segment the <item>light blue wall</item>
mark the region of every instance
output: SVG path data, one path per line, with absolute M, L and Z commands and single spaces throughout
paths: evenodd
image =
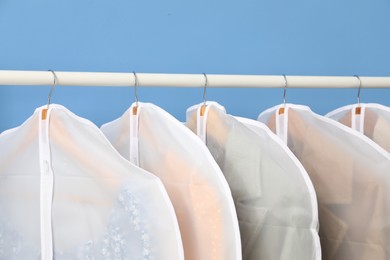
M 294 0 L 216 0 L 184 1 L 140 0 L 136 1 L 122 0 L 0 0 L 0 69 L 27 70 L 89 71 L 187 73 L 320 75 L 390 76 L 390 0 L 385 0 Z M 52 102 L 62 104 L 77 114 L 91 120 L 99 126 L 118 117 L 130 106 L 134 99 L 132 88 L 105 88 L 57 87 L 53 95 Z M 0 131 L 19 125 L 32 114 L 35 108 L 45 104 L 50 87 L 12 87 L 0 86 Z M 238 89 L 208 89 L 208 100 L 216 100 L 226 107 L 231 114 L 254 118 L 264 109 L 282 102 L 283 89 Z M 179 119 L 184 121 L 186 108 L 202 101 L 203 89 L 161 88 L 139 88 L 140 101 L 156 103 Z M 322 114 L 340 106 L 356 102 L 357 89 L 289 89 L 287 95 L 288 102 L 308 105 L 315 111 Z M 361 102 L 376 102 L 390 106 L 390 89 L 374 90 L 362 89 Z

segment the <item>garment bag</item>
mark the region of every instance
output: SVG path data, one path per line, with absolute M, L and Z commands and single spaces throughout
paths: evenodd
M 387 151 L 390 152 L 390 108 L 379 104 L 375 104 L 371 103 L 365 104 L 361 103 L 359 104 L 349 105 L 336 109 L 325 116 L 333 119 L 362 133 L 371 139 Z
M 258 119 L 266 124 L 285 141 L 306 169 L 314 185 L 317 195 L 319 205 L 320 237 L 324 260 L 381 260 L 390 259 L 390 157 L 386 152 L 365 136 L 328 118 L 313 113 L 309 107 L 287 104 L 274 107 L 260 114 Z
M 75 115 L 62 106 L 52 104 L 48 110 L 44 107 L 38 108 L 32 116 L 19 127 L 5 132 L 0 137 L 0 259 L 145 259 L 184 259 L 179 229 L 172 205 L 160 180 L 153 175 L 133 165 L 119 155 L 96 126 L 90 122 Z
M 250 122 L 250 128 L 246 127 L 247 122 L 243 123 L 226 113 L 224 108 L 215 102 L 207 102 L 205 108 L 202 104 L 188 108 L 186 125 L 201 137 L 209 149 L 222 170 L 231 188 L 239 220 L 242 241 L 243 259 L 248 260 L 268 260 L 272 259 L 285 260 L 297 259 L 301 260 L 312 259 L 320 259 L 321 256 L 317 230 L 318 219 L 317 207 L 314 190 L 310 181 L 302 168 L 275 135 L 263 125 L 257 122 Z
M 124 157 L 160 177 L 168 192 L 176 212 L 182 236 L 186 260 L 234 260 L 241 259 L 240 237 L 237 218 L 231 193 L 227 183 L 221 171 L 204 144 L 188 129 L 180 122 L 160 108 L 152 104 L 138 102 L 138 105 L 134 104 L 120 118 L 101 127 L 106 136 Z

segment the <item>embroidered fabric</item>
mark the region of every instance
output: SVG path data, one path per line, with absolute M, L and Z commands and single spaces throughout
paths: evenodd
M 129 188 L 125 187 L 120 192 L 117 198 L 116 204 L 110 215 L 106 230 L 98 241 L 94 241 L 90 240 L 70 251 L 55 251 L 55 259 L 114 259 L 116 260 L 133 259 L 129 256 L 139 256 L 138 259 L 147 260 L 153 259 L 150 241 L 150 230 L 148 230 L 148 224 L 142 217 L 142 213 L 139 208 L 139 200 L 135 199 Z M 0 259 L 19 259 L 24 258 L 36 259 L 39 254 L 39 250 L 35 250 L 25 245 L 25 241 L 18 231 L 13 228 L 11 224 L 3 219 L 0 219 Z M 137 234 L 137 238 L 133 239 L 135 233 Z

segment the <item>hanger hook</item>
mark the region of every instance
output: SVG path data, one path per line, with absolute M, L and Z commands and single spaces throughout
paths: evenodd
M 206 73 L 203 73 L 205 80 L 204 88 L 203 97 L 203 105 L 206 106 L 206 94 L 208 83 L 208 79 Z
M 358 106 L 360 106 L 360 94 L 361 88 L 362 86 L 360 77 L 357 75 L 355 75 L 353 76 L 357 78 L 359 82 L 358 91 L 357 100 L 358 98 Z
M 287 85 L 287 78 L 285 74 L 283 74 L 284 82 L 284 92 L 283 96 L 284 106 L 286 105 L 286 99 Z
M 51 87 L 51 89 L 48 96 L 47 107 L 48 110 L 49 108 L 50 103 L 51 105 L 51 97 L 55 87 L 57 84 L 57 77 L 54 71 L 52 70 L 47 70 L 50 71 L 53 75 L 53 83 Z
M 136 72 L 133 72 L 134 76 L 134 92 L 136 103 L 137 108 L 138 106 L 138 87 L 139 83 L 138 78 Z

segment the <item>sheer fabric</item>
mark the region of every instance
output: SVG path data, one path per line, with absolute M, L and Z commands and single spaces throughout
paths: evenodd
M 368 137 L 383 148 L 388 152 L 390 152 L 390 108 L 379 104 L 366 104 L 360 103 L 360 105 L 357 104 L 345 106 L 337 109 L 327 114 L 326 116 L 335 120 L 362 133 Z
M 390 259 L 390 166 L 390 157 L 386 152 L 366 137 L 332 120 L 314 113 L 307 107 L 289 104 L 274 107 L 260 114 L 258 119 L 265 123 L 287 143 L 289 147 L 301 162 L 309 174 L 316 190 L 319 206 L 320 236 L 323 255 L 323 259 L 342 260 L 348 259 L 359 260 L 381 260 Z
M 0 259 L 128 259 L 184 259 L 179 229 L 172 205 L 160 180 L 153 175 L 131 164 L 119 155 L 96 126 L 90 122 L 73 114 L 62 106 L 51 104 L 46 116 L 45 107 L 38 108 L 32 116 L 19 127 L 5 132 L 0 137 Z M 47 179 L 51 172 L 53 177 L 52 190 Z M 48 131 L 46 136 L 41 134 L 45 127 Z M 42 156 L 47 156 L 48 160 L 42 162 Z M 52 256 L 48 253 L 51 246 Z M 48 150 L 44 152 L 45 144 Z
M 266 259 L 279 259 L 283 260 L 300 259 L 320 259 L 321 255 L 318 234 L 316 229 L 318 223 L 316 197 L 311 182 L 302 167 L 293 156 L 274 134 L 263 125 L 255 121 L 234 118 L 226 113 L 223 107 L 214 102 L 208 102 L 205 110 L 201 104 L 188 109 L 186 125 L 194 132 L 202 137 L 224 174 L 231 188 L 239 220 L 242 241 L 243 259 L 251 260 Z
M 238 222 L 231 193 L 227 183 L 221 171 L 204 144 L 187 128 L 180 122 L 160 108 L 152 104 L 138 102 L 137 109 L 134 103 L 119 119 L 102 126 L 101 129 L 114 146 L 125 158 L 138 163 L 140 167 L 147 170 L 160 177 L 166 188 L 174 206 L 179 223 L 184 247 L 185 259 L 200 260 L 206 259 L 233 260 L 241 259 L 241 249 Z

